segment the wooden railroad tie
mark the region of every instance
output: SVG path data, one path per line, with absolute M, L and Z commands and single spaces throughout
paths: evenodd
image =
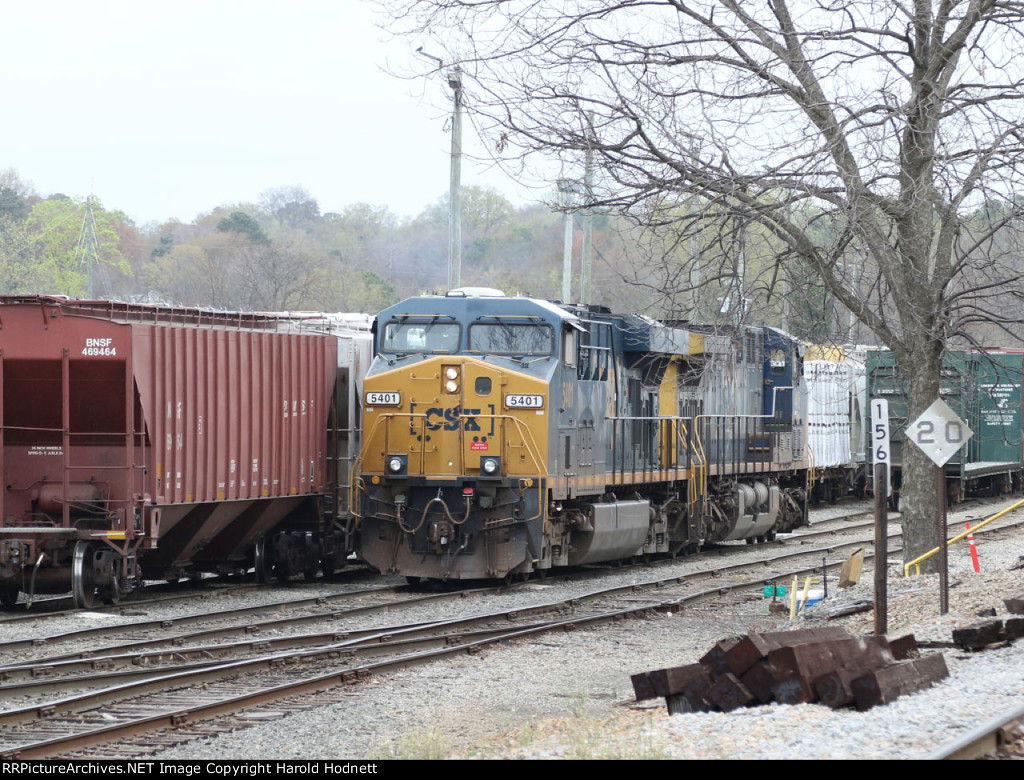
M 998 619 L 988 620 L 958 629 L 952 630 L 954 644 L 962 650 L 975 651 L 1012 641 L 1024 637 L 1024 617 L 1013 617 L 1005 621 Z
M 922 690 L 949 675 L 942 654 L 922 656 L 912 634 L 889 641 L 884 637 L 868 636 L 856 637 L 836 626 L 772 633 L 754 633 L 718 642 L 698 663 L 640 673 L 631 677 L 637 701 L 664 697 L 670 714 L 701 711 L 729 711 L 758 704 L 819 702 L 834 708 L 853 706 L 863 709 L 890 702 L 901 695 Z

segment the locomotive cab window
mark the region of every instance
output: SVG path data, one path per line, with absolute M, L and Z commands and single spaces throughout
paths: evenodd
M 784 374 L 787 366 L 787 359 L 785 351 L 780 348 L 771 349 L 769 360 L 770 369 L 773 374 Z
M 431 353 L 451 354 L 458 351 L 461 329 L 458 323 L 416 320 L 391 321 L 386 324 L 381 339 L 380 352 L 400 354 Z
M 563 331 L 562 338 L 562 359 L 565 366 L 572 367 L 576 364 L 577 336 L 576 330 L 572 328 L 567 328 Z
M 469 329 L 469 350 L 480 353 L 522 356 L 548 356 L 554 353 L 554 338 L 552 328 L 546 324 L 489 322 L 473 324 Z

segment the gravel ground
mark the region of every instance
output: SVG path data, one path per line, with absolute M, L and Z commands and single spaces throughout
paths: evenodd
M 944 650 L 951 677 L 931 689 L 863 713 L 814 705 L 768 705 L 729 713 L 668 715 L 661 701 L 635 703 L 630 680 L 632 673 L 695 662 L 720 639 L 753 631 L 770 631 L 824 624 L 814 613 L 830 605 L 872 598 L 873 569 L 867 563 L 860 585 L 842 591 L 830 584 L 830 597 L 796 621 L 769 613 L 766 600 L 712 602 L 674 614 L 536 638 L 382 677 L 338 691 L 336 703 L 257 726 L 163 751 L 155 759 L 322 759 L 453 758 L 592 759 L 597 758 L 872 759 L 919 758 L 949 740 L 1024 701 L 1024 642 L 972 654 Z M 994 541 L 979 534 L 977 545 L 983 573 L 973 572 L 967 546 L 950 551 L 950 613 L 940 617 L 937 576 L 903 579 L 901 566 L 889 570 L 889 637 L 913 633 L 919 641 L 950 641 L 953 628 L 980 621 L 979 611 L 993 608 L 1005 618 L 1004 598 L 1024 592 L 1024 571 L 1011 568 L 1024 557 L 1024 530 Z M 872 633 L 874 616 L 868 613 L 828 622 L 845 626 L 852 633 Z M 544 601 L 562 597 L 561 586 L 540 583 L 532 593 L 508 598 Z M 707 568 L 708 559 L 679 565 Z

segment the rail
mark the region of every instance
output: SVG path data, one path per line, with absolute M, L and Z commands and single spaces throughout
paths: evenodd
M 946 546 L 949 547 L 971 535 L 977 533 L 996 520 L 1015 510 L 1024 506 L 1024 499 L 991 516 L 976 526 L 959 534 L 946 542 Z M 904 565 L 904 577 L 911 576 L 910 571 L 912 567 L 916 569 L 916 574 L 920 576 L 920 564 L 940 552 L 942 547 L 936 547 Z
M 924 756 L 922 760 L 969 760 L 991 755 L 999 746 L 999 736 L 1007 727 L 1024 721 L 1024 706 L 1018 706 L 980 725 L 961 737 Z

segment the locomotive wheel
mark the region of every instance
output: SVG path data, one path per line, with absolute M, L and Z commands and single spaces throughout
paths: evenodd
M 94 607 L 98 602 L 96 592 L 97 586 L 94 565 L 95 547 L 91 542 L 79 541 L 75 544 L 72 566 L 72 586 L 74 602 L 78 608 L 87 609 Z
M 17 603 L 19 592 L 19 585 L 13 580 L 8 580 L 0 583 L 0 605 L 7 609 L 13 608 Z

